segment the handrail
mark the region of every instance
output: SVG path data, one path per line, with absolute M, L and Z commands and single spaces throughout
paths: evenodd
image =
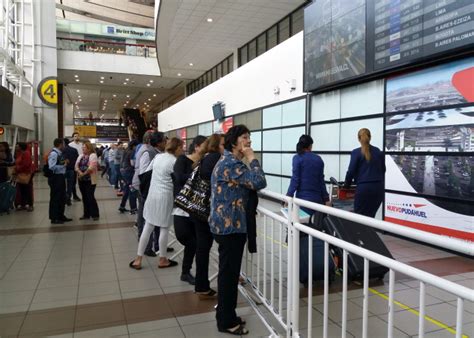
M 359 256 L 368 258 L 369 260 L 424 282 L 428 284 L 441 287 L 445 290 L 457 296 L 474 302 L 474 294 L 471 289 L 461 285 L 408 265 L 374 252 L 337 238 L 328 234 L 319 231 L 297 222 L 293 224 L 298 230 L 320 239 L 333 245 L 344 249 Z
M 75 41 L 90 43 L 104 44 L 108 44 L 126 46 L 149 47 L 147 48 L 156 48 L 156 46 L 155 45 L 135 44 L 116 42 L 101 40 L 90 40 L 73 38 L 57 37 L 58 40 L 62 40 Z
M 339 209 L 311 202 L 294 197 L 293 202 L 297 205 L 338 217 L 378 229 L 406 237 L 447 249 L 472 256 L 474 256 L 474 244 L 470 242 L 444 236 L 434 234 L 411 228 L 393 224 L 389 222 L 376 219 Z

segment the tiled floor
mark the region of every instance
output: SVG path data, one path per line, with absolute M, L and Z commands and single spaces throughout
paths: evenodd
M 93 337 L 209 337 L 225 336 L 217 332 L 214 316 L 215 301 L 201 301 L 192 293 L 193 287 L 179 280 L 180 267 L 158 271 L 156 258 L 145 258 L 142 271 L 131 270 L 127 264 L 136 254 L 137 242 L 133 216 L 117 213 L 119 201 L 105 181 L 101 181 L 96 193 L 101 213 L 100 221 L 79 221 L 82 211 L 81 202 L 67 208 L 67 215 L 75 220 L 69 224 L 51 227 L 47 214 L 49 189 L 43 177 L 36 177 L 35 182 L 35 211 L 31 213 L 23 211 L 0 216 L 0 337 L 20 336 Z M 474 262 L 470 259 L 386 235 L 381 235 L 396 259 L 416 267 L 444 277 L 461 285 L 474 288 Z M 455 323 L 456 297 L 427 285 L 426 314 L 437 321 L 425 322 L 427 337 L 452 337 L 453 333 L 442 326 L 452 327 Z M 397 302 L 410 307 L 411 312 L 400 306 L 396 306 L 394 337 L 408 337 L 417 335 L 418 282 L 398 276 L 395 287 Z M 387 301 L 379 294 L 388 293 L 387 284 L 376 282 L 370 287 L 369 312 L 369 337 L 386 336 L 387 320 Z M 350 284 L 349 289 L 347 337 L 360 337 L 362 330 L 362 291 L 358 285 Z M 341 284 L 337 281 L 330 287 L 329 320 L 329 336 L 338 338 L 341 334 Z M 252 337 L 268 336 L 269 332 L 244 298 L 240 296 L 238 313 L 245 318 Z M 322 335 L 322 305 L 321 284 L 315 283 L 312 316 L 313 337 Z M 474 337 L 474 307 L 471 302 L 464 305 L 464 334 Z M 301 289 L 300 332 L 306 336 L 308 303 L 307 290 Z M 283 331 L 274 320 L 272 326 L 283 335 Z M 210 269 L 211 275 L 217 272 L 213 263 Z M 272 322 L 266 309 L 261 311 Z M 180 245 L 174 242 L 173 247 L 179 251 Z M 211 283 L 216 288 L 216 280 Z

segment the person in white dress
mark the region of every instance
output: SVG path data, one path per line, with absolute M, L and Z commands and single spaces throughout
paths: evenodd
M 137 256 L 129 265 L 132 268 L 137 270 L 141 269 L 142 260 L 148 240 L 155 226 L 160 226 L 159 247 L 159 261 L 158 268 L 164 268 L 176 266 L 178 263 L 167 258 L 168 231 L 173 222 L 172 213 L 174 203 L 172 174 L 174 165 L 178 156 L 183 155 L 183 141 L 177 138 L 171 138 L 168 142 L 164 153 L 156 155 L 150 165 L 153 171 L 148 195 L 144 207 L 143 215 L 145 219 L 145 225 L 139 241 Z

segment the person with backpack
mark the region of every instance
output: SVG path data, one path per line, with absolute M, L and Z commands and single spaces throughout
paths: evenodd
M 51 224 L 62 224 L 73 220 L 64 215 L 66 200 L 66 188 L 65 177 L 68 161 L 69 160 L 63 158 L 64 142 L 62 138 L 56 138 L 53 143 L 54 145 L 53 149 L 49 152 L 47 159 L 47 168 L 44 168 L 45 175 L 48 175 L 48 184 L 50 188 L 49 217 L 51 221 Z

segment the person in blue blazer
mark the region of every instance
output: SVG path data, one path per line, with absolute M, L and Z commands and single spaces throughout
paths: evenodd
M 365 216 L 374 217 L 383 200 L 384 190 L 385 159 L 382 151 L 378 148 L 370 144 L 371 136 L 370 130 L 366 128 L 361 128 L 358 133 L 358 137 L 361 147 L 354 149 L 351 153 L 351 157 L 349 166 L 345 180 L 345 187 L 349 187 L 354 180 L 357 186 L 354 203 L 354 212 Z
M 299 139 L 296 147 L 297 153 L 293 158 L 292 165 L 292 176 L 289 187 L 287 192 L 287 196 L 293 197 L 296 192 L 296 197 L 302 199 L 320 204 L 330 205 L 329 197 L 324 180 L 324 163 L 320 156 L 317 155 L 312 152 L 313 139 L 308 135 L 302 135 Z M 311 215 L 315 212 L 312 210 L 302 207 L 302 210 Z

